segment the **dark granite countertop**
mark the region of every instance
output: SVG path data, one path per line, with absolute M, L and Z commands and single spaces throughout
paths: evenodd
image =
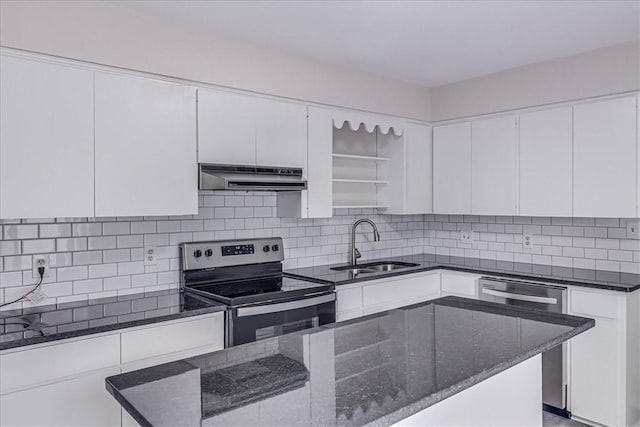
M 142 293 L 42 306 L 0 312 L 0 350 L 92 334 L 204 314 L 227 310 L 226 306 L 189 295 L 183 295 L 176 289 L 171 290 Z
M 594 326 L 595 320 L 455 297 L 445 297 L 428 302 L 243 345 L 195 357 L 106 378 L 106 388 L 141 425 L 146 426 L 282 425 L 293 426 L 323 425 L 336 426 L 389 425 L 428 407 L 555 346 Z
M 624 292 L 632 292 L 640 289 L 640 274 L 561 267 L 537 264 L 518 263 L 485 259 L 442 256 L 430 254 L 420 254 L 387 258 L 385 260 L 418 264 L 416 267 L 411 267 L 389 272 L 380 272 L 355 276 L 351 273 L 332 270 L 331 267 L 342 266 L 346 264 L 328 265 L 287 270 L 285 274 L 295 277 L 340 285 L 418 272 L 440 269 L 527 280 L 542 280 L 551 283 L 585 287 Z M 367 260 L 358 262 L 364 264 L 380 260 Z

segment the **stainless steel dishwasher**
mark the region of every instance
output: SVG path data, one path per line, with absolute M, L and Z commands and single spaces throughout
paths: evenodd
M 566 313 L 566 298 L 567 288 L 543 283 L 510 279 L 487 277 L 483 277 L 479 280 L 478 289 L 479 299 L 516 306 L 532 308 L 548 312 Z M 566 345 L 564 344 L 543 353 L 542 358 L 543 390 L 543 406 L 545 410 L 567 417 L 571 414 L 566 410 L 567 394 L 566 355 Z

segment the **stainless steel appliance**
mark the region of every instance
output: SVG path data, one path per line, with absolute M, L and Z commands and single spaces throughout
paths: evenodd
M 299 191 L 307 189 L 307 182 L 303 177 L 303 169 L 299 168 L 279 167 L 227 165 L 199 163 L 199 189 L 203 190 L 272 191 Z
M 219 302 L 228 306 L 225 321 L 225 346 L 228 347 L 299 330 L 335 322 L 335 300 L 334 285 L 323 284 L 287 277 L 282 274 L 283 246 L 281 238 L 194 242 L 181 244 L 181 290 L 193 296 Z
M 531 308 L 549 312 L 566 313 L 566 298 L 567 288 L 548 284 L 512 279 L 482 277 L 479 281 L 478 295 L 481 300 L 491 301 L 511 305 Z M 566 417 L 571 416 L 567 409 L 566 347 L 564 344 L 542 354 L 543 392 L 543 403 L 544 409 Z

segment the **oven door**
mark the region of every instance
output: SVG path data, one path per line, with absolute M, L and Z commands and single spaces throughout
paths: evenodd
M 228 319 L 225 337 L 225 346 L 229 347 L 281 335 L 292 332 L 315 327 L 326 324 L 335 322 L 335 303 L 336 297 L 334 292 L 322 294 L 316 294 L 282 302 L 255 305 L 243 307 L 234 307 L 228 313 Z

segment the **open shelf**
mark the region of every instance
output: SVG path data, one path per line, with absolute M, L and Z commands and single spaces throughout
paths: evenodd
M 346 159 L 361 160 L 365 161 L 384 162 L 389 161 L 389 158 L 385 157 L 368 156 L 362 155 L 343 154 L 333 153 L 333 158 Z
M 364 179 L 350 179 L 334 178 L 331 182 L 338 183 L 354 183 L 369 184 L 373 184 L 382 185 L 389 184 L 389 181 L 384 180 Z
M 386 209 L 390 207 L 387 205 L 333 205 L 333 209 Z

